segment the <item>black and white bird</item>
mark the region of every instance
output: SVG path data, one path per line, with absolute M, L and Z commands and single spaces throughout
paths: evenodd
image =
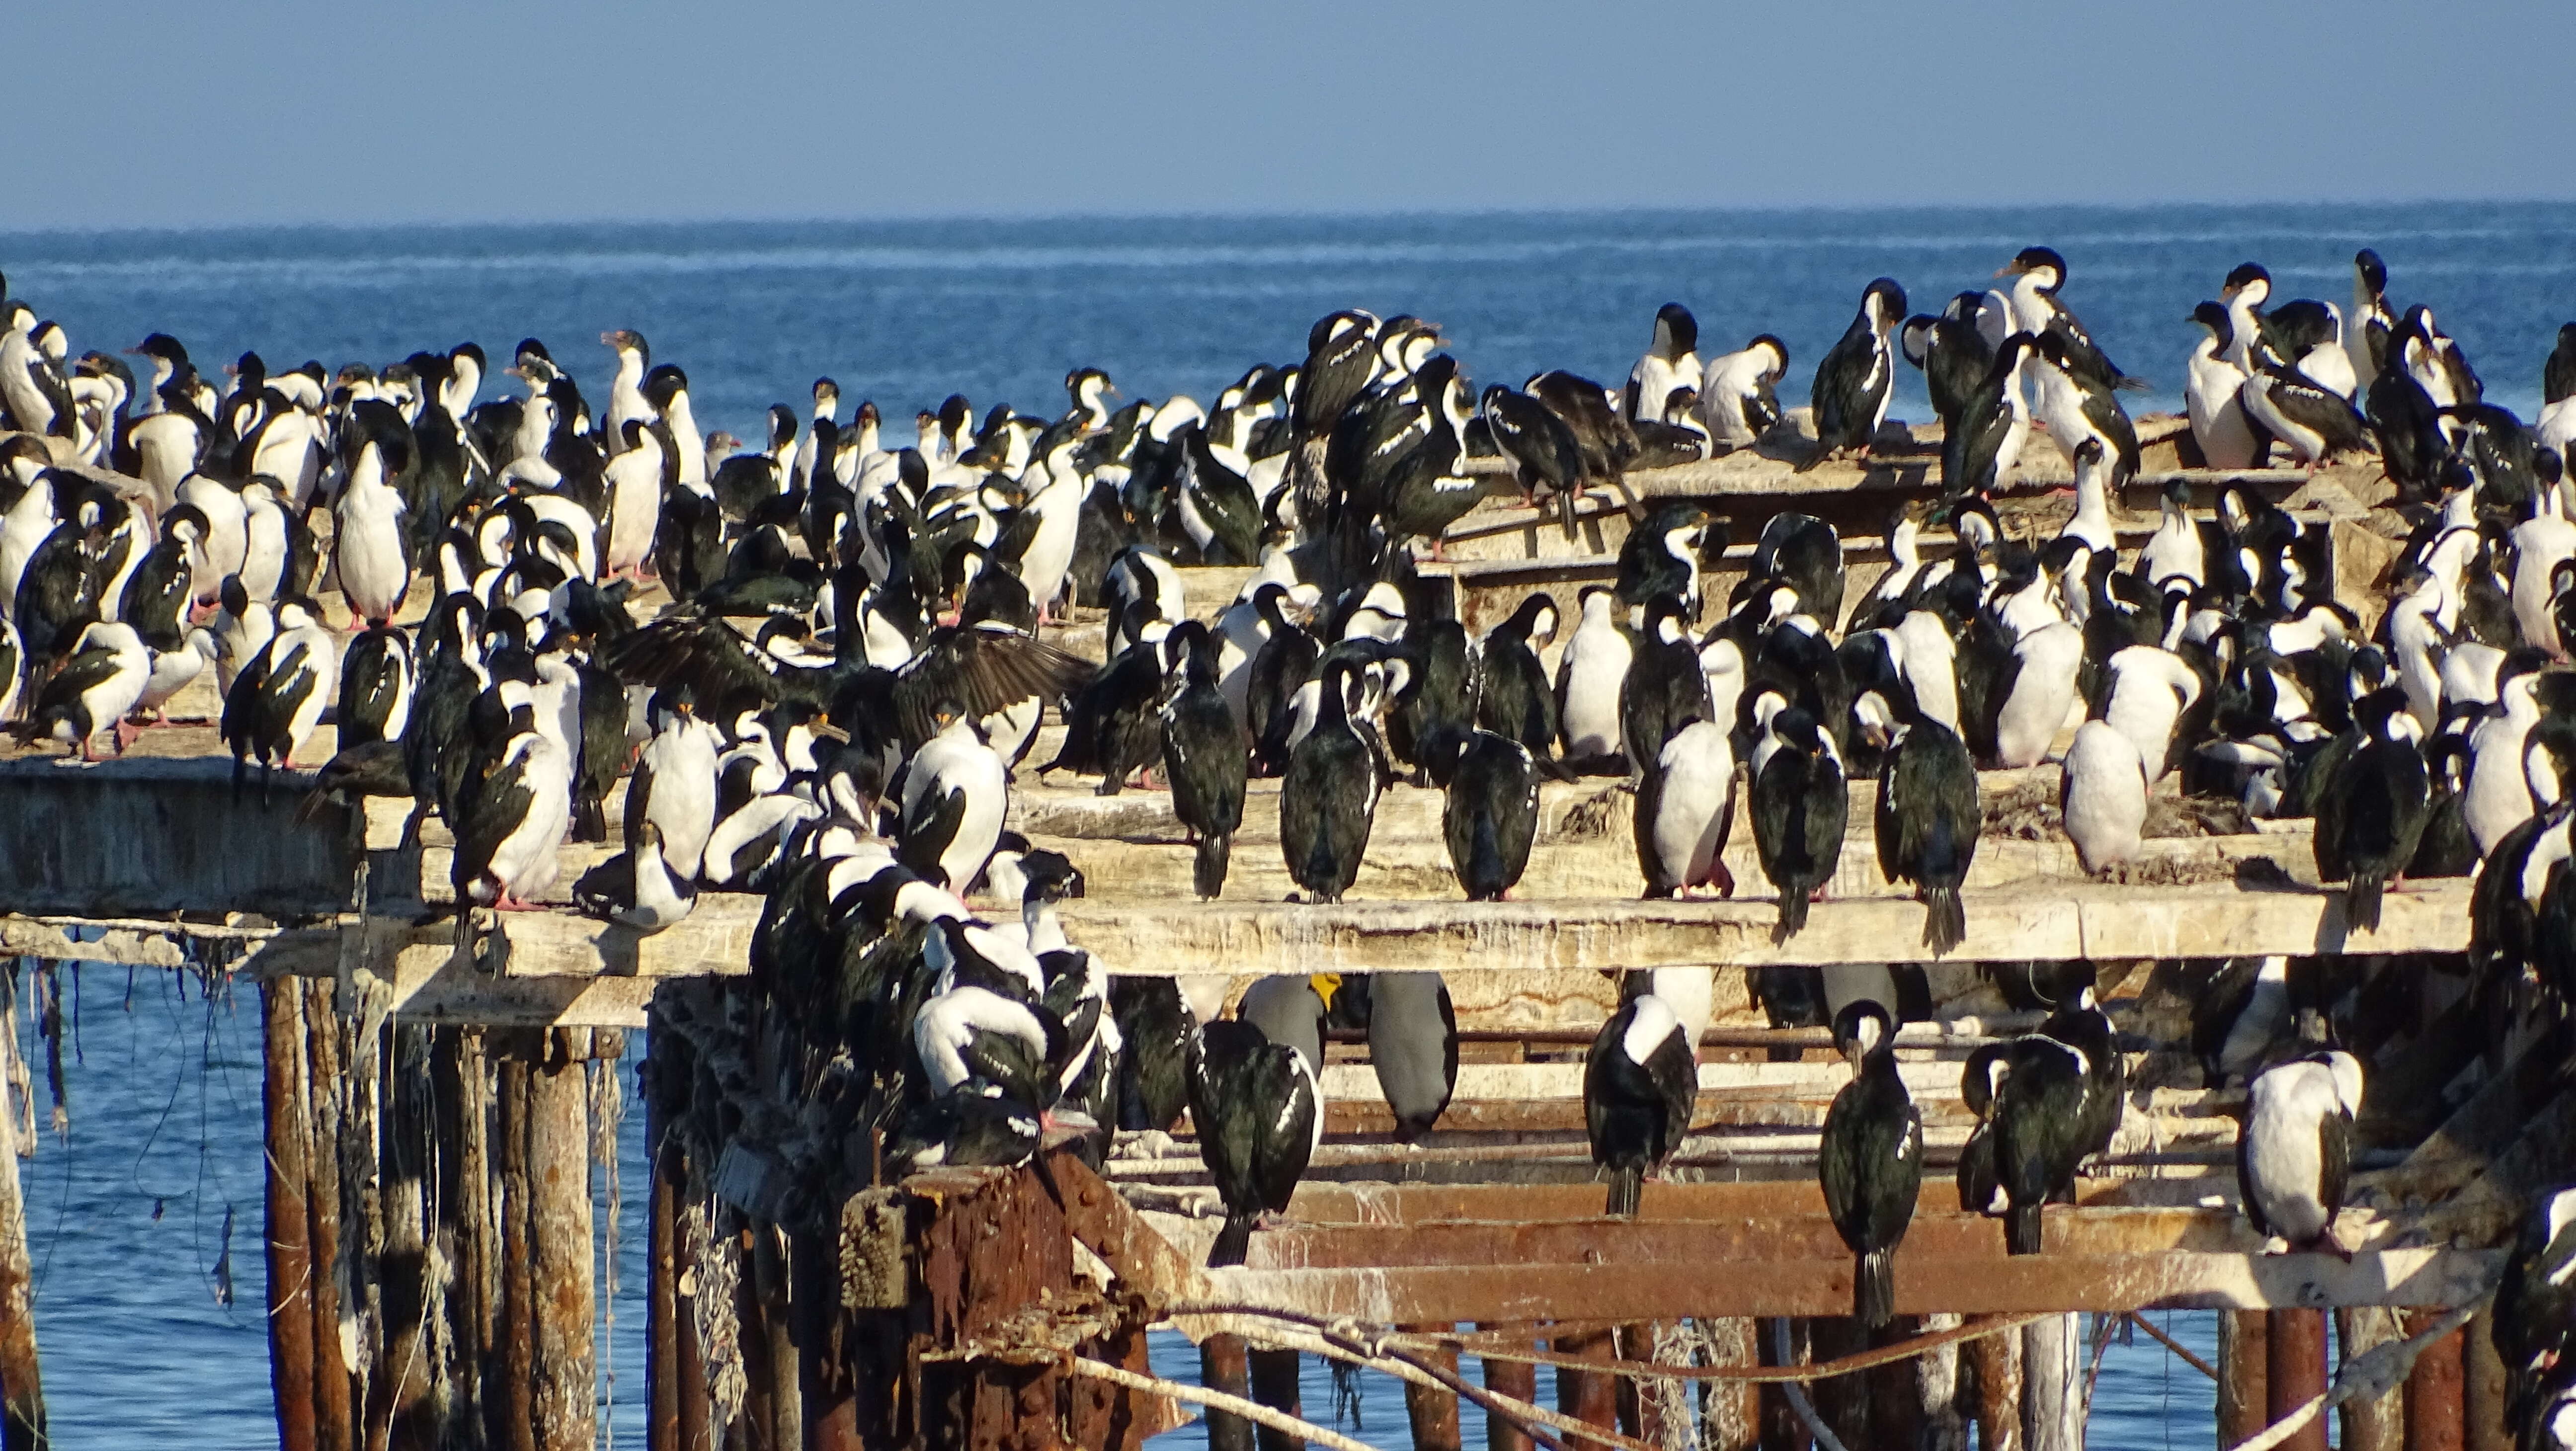
M 2353 1123 L 2362 1103 L 2363 1073 L 2359 1059 L 2341 1050 L 2321 1050 L 2274 1062 L 2251 1079 L 2236 1153 L 2239 1185 L 2246 1216 L 2258 1233 L 2283 1239 L 2295 1250 L 2330 1246 L 2333 1224 L 2342 1207 L 2353 1146 Z
M 2544 1387 L 2560 1386 L 2559 1407 L 2570 1404 L 2563 1393 L 2576 1349 L 2576 1187 L 2558 1187 L 2534 1194 L 2496 1295 L 2493 1326 L 2496 1349 L 2508 1373 L 2507 1423 L 2524 1424 L 2543 1409 Z M 2525 1439 L 2524 1446 L 2564 1444 L 2568 1426 L 2554 1426 L 2557 1440 Z
M 152 670 L 151 653 L 132 626 L 119 622 L 91 622 L 81 629 L 62 667 L 42 683 L 28 716 L 15 730 L 21 744 L 39 740 L 54 741 L 77 749 L 83 760 L 95 760 L 93 737 L 101 730 L 109 730 L 121 754 L 129 739 L 125 719 L 141 698 Z M 5 691 L 13 697 L 18 691 L 20 661 L 12 649 Z
M 1719 527 L 1705 507 L 1685 500 L 1658 505 L 1627 537 L 1621 548 L 1614 589 L 1618 602 L 1640 610 L 1658 597 L 1670 596 L 1681 601 L 1683 624 L 1695 626 L 1701 616 L 1700 559 L 1724 541 Z
M 1525 598 L 1510 616 L 1487 632 L 1479 651 L 1480 684 L 1475 713 L 1476 725 L 1522 745 L 1543 769 L 1556 774 L 1554 751 L 1560 728 L 1557 697 L 1540 660 L 1539 651 L 1553 639 L 1559 628 L 1559 615 L 1554 597 L 1539 591 Z
M 1009 778 L 1007 769 L 985 738 L 979 725 L 952 701 L 934 709 L 941 728 L 907 763 L 899 795 L 902 845 L 897 860 L 926 879 L 961 895 L 971 890 L 996 846 L 1008 807 Z
M 1459 731 L 1453 728 L 1426 748 L 1447 757 L 1431 774 L 1444 785 L 1443 832 L 1453 871 L 1470 901 L 1505 900 L 1525 871 L 1538 826 L 1541 775 L 1530 752 L 1521 744 L 1487 730 Z
M 2012 277 L 2010 301 L 2013 328 L 2046 339 L 2055 336 L 2061 343 L 2067 370 L 2106 388 L 2143 389 L 2147 384 L 2127 375 L 2108 359 L 2079 319 L 2059 298 L 2069 274 L 2063 256 L 2048 247 L 2026 247 L 1994 275 L 1998 278 Z
M 2375 932 L 2380 923 L 2383 892 L 2393 883 L 2402 888 L 2404 871 L 2414 858 L 2430 813 L 2430 783 L 2420 744 L 2421 733 L 2399 690 L 2383 689 L 2364 696 L 2351 705 L 2358 742 L 2334 773 L 2318 805 L 2313 849 L 2321 882 L 2346 881 L 2345 914 L 2350 929 Z
M 1761 740 L 1754 746 L 1749 763 L 1750 817 L 1762 870 L 1777 892 L 1779 901 L 1775 941 L 1785 941 L 1804 927 L 1811 899 L 1829 886 L 1839 868 L 1846 829 L 1848 791 L 1839 751 L 1810 711 L 1786 705 L 1769 714 Z
M 1707 364 L 1700 387 L 1700 411 L 1714 447 L 1724 449 L 1744 448 L 1756 443 L 1778 424 L 1783 414 L 1776 392 L 1789 364 L 1787 345 L 1775 335 L 1766 333 L 1755 336 L 1743 349 L 1713 358 Z
M 1598 584 L 1585 586 L 1579 597 L 1577 623 L 1560 655 L 1555 691 L 1565 765 L 1576 773 L 1624 774 L 1628 769 L 1621 731 L 1619 693 L 1634 656 L 1635 644 L 1625 624 L 1617 616 L 1614 590 Z
M 1820 360 L 1810 395 L 1818 449 L 1801 468 L 1857 451 L 1866 455 L 1885 419 L 1892 390 L 1895 354 L 1890 335 L 1907 314 L 1905 290 L 1892 279 L 1883 277 L 1872 281 L 1864 291 L 1859 311 L 1839 341 Z
M 2142 852 L 2149 783 L 2138 747 L 2129 737 L 2103 720 L 2087 720 L 2079 727 L 2064 762 L 2059 799 L 2063 825 L 2085 871 L 2098 874 L 2116 864 L 2136 859 Z
M 1160 710 L 1164 758 L 1176 818 L 1195 836 L 1194 891 L 1202 900 L 1220 897 L 1229 865 L 1232 836 L 1241 824 L 1249 761 L 1242 730 L 1219 685 L 1218 642 L 1205 626 L 1191 620 L 1171 636 L 1181 654 L 1180 677 Z
M 2227 307 L 2213 300 L 2199 303 L 2190 320 L 2205 330 L 2187 358 L 2185 397 L 2193 438 L 2209 468 L 2245 468 L 2255 466 L 2269 448 L 2269 435 L 2258 435 L 2246 412 L 2242 395 L 2248 374 L 2234 359 L 2234 326 Z
M 1996 1186 L 2006 1203 L 2006 1242 L 2008 1254 L 2037 1254 L 2043 1249 L 2042 1208 L 2049 1200 L 2071 1198 L 2076 1172 L 2087 1150 L 2084 1110 L 2092 1064 L 2083 1050 L 2048 1035 L 2035 1033 L 2016 1038 L 2002 1048 L 2000 1069 L 1991 1069 L 1996 1083 L 1988 1119 Z
M 1243 1263 L 1251 1235 L 1265 1214 L 1284 1214 L 1322 1134 L 1323 1106 L 1314 1070 L 1296 1049 L 1273 1041 L 1249 1021 L 1225 1020 L 1204 1024 L 1192 1042 L 1189 1063 L 1189 1100 L 1202 1154 L 1227 1215 L 1208 1260 L 1211 1269 Z
M 2301 464 L 2312 468 L 2342 453 L 2362 451 L 2369 446 L 2369 425 L 2348 398 L 2281 363 L 2259 359 L 2239 391 L 2247 418 L 2267 435 L 2288 446 Z
M 1709 888 L 1728 896 L 1734 884 L 1722 858 L 1735 811 L 1735 763 L 1728 729 L 1706 718 L 1694 718 L 1674 732 L 1645 771 L 1636 795 L 1634 834 L 1647 899 L 1693 895 Z
M 247 762 L 255 756 L 261 764 L 264 796 L 275 765 L 292 765 L 292 757 L 316 731 L 325 708 L 336 703 L 340 655 L 317 605 L 297 597 L 280 602 L 276 611 L 277 632 L 234 681 L 225 701 L 221 732 L 235 759 L 234 784 L 238 791 Z
M 1884 752 L 1875 814 L 1875 840 L 1884 879 L 1912 881 L 1927 908 L 1924 943 L 1937 958 L 1957 948 L 1964 941 L 1965 919 L 1960 890 L 1974 857 L 1983 822 L 1973 761 L 1958 734 L 1924 715 L 1910 691 L 1899 691 L 1895 702 L 1873 690 L 1855 706 L 1864 726 Z
M 1349 660 L 1335 659 L 1324 664 L 1315 723 L 1291 751 L 1280 793 L 1281 844 L 1290 876 L 1312 902 L 1337 903 L 1355 881 L 1372 827 L 1380 788 L 1377 763 L 1371 746 L 1352 724 L 1361 684 Z
M 1679 303 L 1665 303 L 1657 312 L 1651 346 L 1633 367 L 1626 386 L 1622 409 L 1628 421 L 1661 420 L 1664 401 L 1678 388 L 1699 388 L 1704 372 L 1696 352 L 1698 327 L 1691 310 Z
M 1834 1096 L 1823 1124 L 1818 1161 L 1819 1182 L 1832 1223 L 1855 1256 L 1853 1316 L 1863 1328 L 1884 1326 L 1894 1315 L 1894 1256 L 1910 1225 L 1923 1175 L 1922 1117 L 1904 1083 L 1895 1058 L 1895 1024 L 1886 1006 L 1864 998 L 1844 1006 L 1832 1023 L 1835 1046 L 1851 1064 L 1854 1076 Z
M 1415 1143 L 1434 1128 L 1456 1089 L 1458 1041 L 1455 1011 L 1444 979 L 1438 971 L 1377 973 L 1370 976 L 1368 1033 L 1371 1065 L 1394 1118 L 1394 1133 L 1399 1142 Z
M 2031 425 L 2024 375 L 2037 343 L 2028 333 L 2017 333 L 2005 338 L 1983 377 L 1961 403 L 1959 416 L 1945 436 L 1941 463 L 1943 491 L 1950 497 L 1991 494 L 2016 467 Z
M 1662 997 L 1648 991 L 1631 998 L 1603 1025 L 1587 1053 L 1583 1086 L 1587 1134 L 1594 1162 L 1611 1174 L 1605 1214 L 1634 1217 L 1640 1207 L 1644 1177 L 1678 1151 L 1689 1128 L 1697 1092 L 1696 1049 L 1676 1012 Z

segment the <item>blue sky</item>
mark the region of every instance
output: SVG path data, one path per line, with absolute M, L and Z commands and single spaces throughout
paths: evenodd
M 2150 7 L 2014 0 L 1961 3 L 1291 3 L 742 3 L 144 3 L 16 7 L 4 23 L 12 65 L 0 228 L 512 220 L 1914 204 L 2570 197 L 2576 177 L 2562 162 L 2576 119 L 2576 6 L 2521 0 L 2448 4 L 2170 0 Z

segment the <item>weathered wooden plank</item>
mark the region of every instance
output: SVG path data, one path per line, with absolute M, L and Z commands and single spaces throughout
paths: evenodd
M 1850 1313 L 1852 1260 L 1846 1255 L 1829 1259 L 1753 1259 L 1298 1270 L 1227 1269 L 1208 1272 L 1211 1290 L 1223 1303 L 1390 1324 L 1468 1320 L 1527 1321 L 1581 1314 L 1585 1307 L 1617 1306 L 1620 1317 L 1663 1319 L 1705 1315 L 1824 1316 Z M 2501 1270 L 2504 1252 L 2421 1248 L 2358 1254 L 2349 1262 L 2330 1254 L 2155 1253 L 2099 1256 L 2058 1254 L 1946 1260 L 1898 1254 L 1895 1308 L 1899 1314 L 2134 1310 L 2152 1307 L 2236 1309 L 2371 1304 L 2448 1307 L 2475 1298 Z

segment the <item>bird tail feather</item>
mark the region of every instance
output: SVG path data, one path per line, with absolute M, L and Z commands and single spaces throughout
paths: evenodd
M 1643 1170 L 1641 1166 L 1630 1165 L 1614 1169 L 1609 1184 L 1605 1214 L 1614 1217 L 1633 1217 L 1640 1211 L 1642 1196 Z
M 1894 1315 L 1894 1246 L 1886 1246 L 1862 1252 L 1857 1258 L 1854 1281 L 1854 1316 L 1863 1328 L 1874 1330 L 1888 1323 Z
M 1810 894 L 1804 889 L 1791 885 L 1780 888 L 1778 903 L 1778 918 L 1774 934 L 1774 944 L 1783 943 L 1803 929 L 1809 916 Z
M 1199 898 L 1212 900 L 1220 896 L 1229 869 L 1230 857 L 1230 833 L 1208 831 L 1201 834 L 1196 850 L 1194 873 L 1194 890 Z
M 1217 1236 L 1208 1259 L 1208 1268 L 1220 1268 L 1244 1264 L 1247 1256 L 1249 1241 L 1257 1219 L 1256 1215 L 1229 1215 Z
M 2042 1252 L 2042 1235 L 2041 1204 L 2037 1202 L 2024 1203 L 2014 1199 L 2007 1207 L 2005 1230 L 2008 1255 L 2038 1254 Z
M 1964 940 L 1965 930 L 1964 905 L 1957 885 L 1926 887 L 1925 892 L 1927 914 L 1924 943 L 1937 958 L 1958 948 Z
M 2383 878 L 2375 874 L 2354 873 L 2350 879 L 2347 892 L 2347 925 L 2350 930 L 2376 933 L 2380 925 L 2382 901 L 2385 883 Z

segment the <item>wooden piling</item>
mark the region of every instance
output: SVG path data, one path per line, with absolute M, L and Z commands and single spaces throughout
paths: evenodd
M 1461 1451 L 1461 1433 L 1458 1397 L 1452 1392 L 1407 1381 L 1403 1384 L 1408 1422 L 1415 1451 Z M 1459 1366 L 1456 1352 L 1442 1350 L 1429 1353 L 1425 1358 L 1454 1374 Z M 1454 1325 L 1418 1325 L 1404 1328 L 1426 1333 L 1447 1334 L 1454 1330 Z
M 1983 1451 L 2023 1451 L 2021 1407 L 2023 1371 L 2022 1336 L 2016 1330 L 2005 1330 L 1967 1342 L 1966 1353 L 1976 1392 L 1974 1413 L 1978 1444 Z
M 1304 1414 L 1299 1382 L 1300 1356 L 1299 1351 L 1257 1347 L 1246 1352 L 1252 1397 L 1258 1404 L 1302 1418 Z M 1255 1427 L 1258 1451 L 1305 1451 L 1305 1439 L 1268 1426 Z
M 679 1413 L 677 1230 L 679 1187 L 670 1168 L 677 1157 L 677 1144 L 665 1144 L 670 1115 L 659 1073 L 666 1036 L 651 1035 L 644 1077 L 644 1154 L 648 1172 L 647 1217 L 646 1451 L 680 1451 L 682 1440 Z
M 1703 1433 L 1698 1444 L 1710 1451 L 1754 1451 L 1760 1444 L 1761 1395 L 1759 1385 L 1734 1381 L 1709 1381 L 1698 1386 Z M 1706 1339 L 1711 1364 L 1731 1366 L 1755 1366 L 1761 1362 L 1755 1345 L 1758 1322 L 1746 1317 L 1713 1317 L 1695 1322 Z
M 2426 1346 L 2415 1361 L 2405 1389 L 2405 1451 L 2463 1451 L 2465 1428 L 2463 1393 L 2463 1332 L 2455 1331 Z M 2410 1335 L 2423 1332 L 2438 1316 L 2439 1311 L 2408 1312 L 2406 1328 Z
M 544 1061 L 527 1073 L 530 1293 L 534 1312 L 530 1405 L 536 1451 L 586 1451 L 595 1444 L 596 1365 L 592 1338 L 594 1240 L 589 1178 L 590 1144 L 586 1063 L 592 1052 L 588 1030 L 553 1030 Z
M 1534 1404 L 1537 1393 L 1536 1367 L 1527 1363 L 1485 1358 L 1481 1365 L 1482 1385 L 1488 1390 Z M 1502 1417 L 1489 1415 L 1487 1421 L 1487 1451 L 1532 1451 L 1534 1444 L 1525 1432 Z M 1480 1332 L 1511 1328 L 1479 1325 Z M 1534 1344 L 1532 1340 L 1524 1337 L 1521 1343 Z
M 2082 1451 L 2084 1423 L 2081 1341 L 2075 1313 L 2045 1316 L 2023 1327 L 2022 1405 L 2024 1441 L 2027 1451 Z
M 2328 1386 L 2324 1314 L 2319 1310 L 2285 1309 L 2270 1311 L 2266 1348 L 2266 1422 L 2274 1425 L 2290 1416 L 2309 1401 L 2324 1394 Z M 2327 1451 L 2327 1419 L 2320 1414 L 2280 1444 L 2288 1451 Z
M 2404 1426 L 2402 1392 L 2392 1391 L 2383 1397 L 2355 1397 L 2340 1406 L 2340 1451 L 2402 1451 Z M 2337 1310 L 2335 1320 L 2340 1361 L 2345 1364 L 2381 1345 L 2402 1338 L 2395 1312 L 2382 1307 L 2357 1307 Z
M 2260 1433 L 2267 1424 L 2267 1369 L 2268 1311 L 2220 1311 L 2218 1317 L 2218 1360 L 2217 1439 L 2221 1451 L 2232 1448 Z
M 18 1149 L 20 1114 L 12 1095 L 28 1092 L 26 1077 L 12 1068 L 17 1052 L 16 976 L 13 969 L 0 973 L 0 1451 L 34 1451 L 46 1444 L 48 1435 L 32 1304 L 33 1280 Z M 32 1102 L 26 1120 L 32 1126 Z
M 1962 1360 L 1959 1346 L 1949 1343 L 1899 1364 L 1899 1370 L 1909 1372 L 1920 1430 L 1917 1443 L 1925 1451 L 1966 1451 L 1973 1407 L 1961 1404 Z M 1935 1314 L 1920 1317 L 1919 1330 L 1927 1334 L 1960 1328 L 1965 1319 L 1957 1314 Z
M 1807 1388 L 1823 1423 L 1849 1448 L 1896 1443 L 1883 1437 L 1874 1425 L 1871 1376 L 1867 1371 L 1824 1378 L 1810 1383 Z M 1820 1364 L 1865 1352 L 1872 1345 L 1869 1333 L 1850 1316 L 1819 1317 L 1809 1323 L 1810 1359 Z
M 1805 1451 L 1813 1442 L 1789 1401 L 1784 1387 L 1776 1384 L 1764 1384 L 1759 1388 L 1761 1451 Z M 1792 1318 L 1786 1321 L 1789 1341 L 1786 1356 L 1782 1355 L 1772 1321 L 1757 1321 L 1757 1342 L 1762 1365 L 1771 1366 L 1793 1365 L 1802 1361 L 1808 1322 Z
M 2512 1451 L 2515 1439 L 2504 1410 L 2509 1387 L 2506 1368 L 2493 1341 L 2493 1312 L 2483 1312 L 2471 1318 L 2463 1333 L 2463 1451 Z
M 346 1029 L 336 1010 L 334 987 L 322 982 L 306 982 L 303 1009 L 306 1120 L 309 1131 L 306 1150 L 309 1179 L 307 1236 L 310 1247 L 314 1429 L 316 1451 L 355 1451 L 360 1443 L 355 1411 L 356 1377 L 348 1353 L 355 1336 L 344 1336 L 344 1292 L 357 1278 L 351 1274 L 352 1245 L 363 1243 L 363 1222 L 356 1241 L 344 1240 L 344 1157 L 352 1150 L 344 1142 L 350 1086 L 344 1072 Z
M 303 979 L 287 977 L 261 983 L 264 1050 L 263 1110 L 266 1151 L 265 1224 L 268 1326 L 272 1385 L 281 1451 L 315 1451 L 314 1262 L 310 1247 L 308 1083 Z M 5 1151 L 12 1117 L 0 1103 L 0 1192 L 14 1205 L 15 1155 Z M 0 1246 L 8 1242 L 7 1225 L 0 1222 Z M 9 1366 L 0 1363 L 0 1383 L 6 1383 Z
M 1239 1335 L 1209 1335 L 1200 1345 L 1202 1386 L 1243 1399 L 1252 1397 L 1246 1342 Z M 1211 1409 L 1205 1414 L 1209 1451 L 1254 1451 L 1253 1423 L 1235 1414 Z
M 535 1073 L 524 1050 L 503 1055 L 496 1066 L 499 1152 L 496 1173 L 500 1203 L 500 1318 L 485 1369 L 485 1405 L 488 1444 L 496 1451 L 537 1451 L 533 1413 L 534 1292 L 529 1255 L 530 1226 L 529 1159 L 530 1080 Z
M 454 1396 L 446 1414 L 451 1428 L 471 1446 L 480 1446 L 484 1418 L 480 1370 L 488 1353 L 496 1310 L 494 1225 L 492 1219 L 489 1141 L 491 1079 L 478 1028 L 445 1028 L 437 1033 L 432 1057 L 439 1135 L 438 1203 L 442 1217 L 440 1239 L 452 1277 L 444 1298 Z
M 438 1359 L 432 1347 L 432 1287 L 428 1273 L 426 1177 L 432 1152 L 428 1026 L 401 1021 L 384 1032 L 381 1051 L 392 1055 L 377 1077 L 387 1104 L 380 1117 L 381 1218 L 375 1276 L 381 1300 L 380 1361 L 370 1369 L 365 1441 L 371 1451 L 432 1451 L 440 1436 L 431 1383 Z
M 1599 1428 L 1615 1430 L 1617 1421 L 1617 1388 L 1614 1376 L 1559 1367 L 1555 1374 L 1558 1412 Z M 1607 1329 L 1557 1337 L 1553 1344 L 1557 1354 L 1607 1360 L 1613 1355 L 1613 1336 Z M 1607 1443 L 1577 1437 L 1566 1439 L 1570 1451 L 1593 1447 L 1606 1448 Z

